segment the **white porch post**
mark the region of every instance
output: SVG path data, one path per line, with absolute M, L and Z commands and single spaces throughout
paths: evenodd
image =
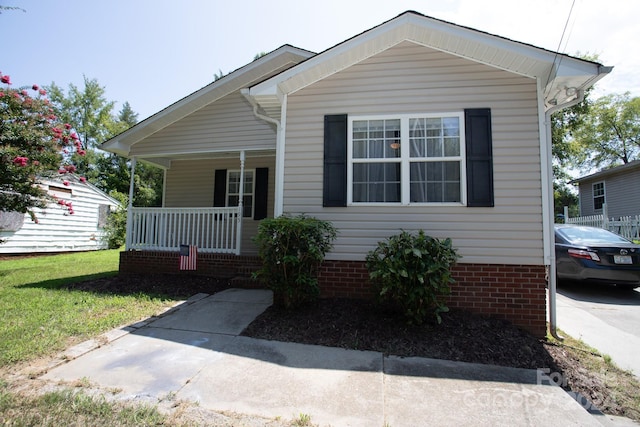
M 235 254 L 240 256 L 241 248 L 242 233 L 243 215 L 243 208 L 244 186 L 245 155 L 245 151 L 243 149 L 240 153 L 240 175 L 239 192 L 238 211 L 236 235 L 236 249 Z
M 131 249 L 132 220 L 133 211 L 132 213 L 133 204 L 134 192 L 135 175 L 136 161 L 136 157 L 132 157 L 131 162 L 130 179 L 129 194 L 127 212 L 126 235 L 125 246 L 125 250 Z

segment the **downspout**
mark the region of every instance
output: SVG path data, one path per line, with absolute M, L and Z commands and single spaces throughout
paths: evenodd
M 553 171 L 552 160 L 552 135 L 551 116 L 552 112 L 547 111 L 544 116 L 546 156 L 546 168 L 543 163 L 543 196 L 547 201 L 547 211 L 546 215 L 543 208 L 543 222 L 546 217 L 547 226 L 543 228 L 546 237 L 545 246 L 548 271 L 548 294 L 549 316 L 549 332 L 553 338 L 561 342 L 564 338 L 558 335 L 557 330 L 557 316 L 556 293 L 557 284 L 555 246 L 555 235 L 554 226 L 555 222 L 554 205 Z M 546 175 L 546 183 L 544 178 Z
M 559 342 L 565 339 L 557 333 L 557 309 L 556 298 L 557 286 L 554 223 L 555 225 L 553 175 L 552 154 L 552 130 L 551 115 L 555 112 L 565 108 L 568 108 L 583 101 L 584 97 L 584 90 L 579 90 L 575 99 L 561 105 L 555 106 L 544 112 L 544 96 L 539 101 L 540 107 L 544 113 L 544 122 L 541 127 L 541 135 L 545 139 L 544 144 L 541 144 L 541 169 L 543 197 L 543 227 L 545 239 L 544 245 L 545 249 L 545 260 L 547 260 L 549 321 L 549 334 Z
M 543 242 L 543 254 L 548 285 L 549 332 L 557 341 L 563 338 L 557 335 L 556 294 L 555 242 L 554 225 L 555 221 L 554 214 L 554 200 L 552 154 L 551 110 L 545 112 L 544 91 L 543 83 L 538 79 L 538 105 L 539 129 L 541 144 L 540 143 L 541 177 L 542 204 Z
M 276 170 L 275 175 L 276 179 L 275 188 L 274 217 L 278 217 L 282 215 L 283 211 L 283 194 L 284 172 L 284 153 L 285 137 L 286 119 L 287 97 L 285 93 L 281 108 L 281 121 L 262 114 L 258 111 L 258 105 L 253 97 L 249 93 L 249 89 L 245 88 L 240 91 L 253 108 L 253 115 L 257 118 L 272 124 L 276 125 Z
M 133 209 L 134 187 L 135 179 L 136 157 L 132 157 L 131 160 L 130 183 L 129 190 L 129 195 L 127 211 L 126 233 L 125 244 L 125 250 L 129 250 L 131 247 L 132 221 L 133 214 L 132 209 Z

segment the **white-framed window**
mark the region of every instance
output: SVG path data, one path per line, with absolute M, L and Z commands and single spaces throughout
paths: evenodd
M 244 176 L 243 209 L 243 217 L 253 217 L 255 182 L 254 178 L 255 174 L 255 170 L 245 170 Z M 227 170 L 227 206 L 229 207 L 238 206 L 239 202 L 241 170 Z
M 606 202 L 605 197 L 605 186 L 604 182 L 597 182 L 592 185 L 593 198 L 594 210 L 602 210 L 604 203 Z
M 435 203 L 464 204 L 466 191 L 465 187 L 464 138 L 464 112 L 459 113 L 382 116 L 350 116 L 348 123 L 348 200 L 350 204 L 424 204 Z

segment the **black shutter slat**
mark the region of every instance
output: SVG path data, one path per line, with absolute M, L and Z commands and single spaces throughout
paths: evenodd
M 466 155 L 467 189 L 467 206 L 472 207 L 494 207 L 493 171 L 492 146 L 491 113 L 490 109 L 465 109 Z
M 324 164 L 323 187 L 323 207 L 343 207 L 347 205 L 347 114 L 339 115 L 326 115 L 324 118 Z
M 214 194 L 213 207 L 225 207 L 226 205 L 227 169 L 216 169 L 214 177 Z
M 268 168 L 256 168 L 255 185 L 254 220 L 260 220 L 267 217 L 268 201 Z

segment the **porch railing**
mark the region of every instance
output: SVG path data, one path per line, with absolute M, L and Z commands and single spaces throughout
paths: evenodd
M 179 250 L 180 245 L 185 244 L 197 246 L 199 252 L 223 253 L 240 253 L 241 229 L 241 215 L 238 207 L 194 208 L 149 208 L 133 207 L 129 213 L 129 218 L 127 226 L 127 249 L 142 250 Z

